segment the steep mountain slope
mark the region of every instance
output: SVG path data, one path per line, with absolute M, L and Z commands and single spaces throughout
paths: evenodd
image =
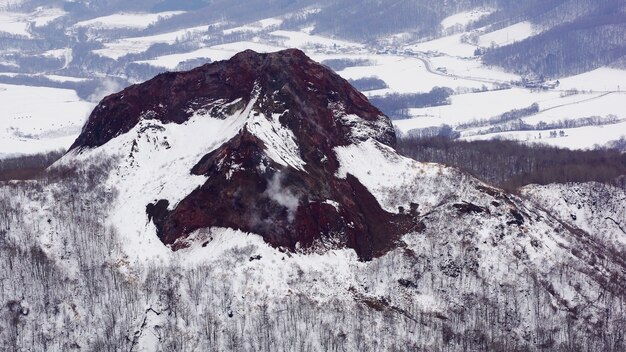
M 570 226 L 579 228 L 594 236 L 594 240 L 623 257 L 626 243 L 626 214 L 624 205 L 626 201 L 626 192 L 622 189 L 599 183 L 587 183 L 579 184 L 571 183 L 569 184 L 555 184 L 544 186 L 528 186 L 521 191 L 525 196 L 544 209 L 550 209 L 557 218 Z
M 626 35 L 626 12 L 618 8 L 619 3 L 611 1 L 598 2 L 603 5 L 570 22 L 563 22 L 536 36 L 523 41 L 489 51 L 484 58 L 485 63 L 491 65 L 499 65 L 511 71 L 526 75 L 544 76 L 550 78 L 558 78 L 575 75 L 593 70 L 603 66 L 608 66 L 620 63 L 626 55 L 626 46 L 623 39 Z
M 0 185 L 0 268 L 4 274 L 0 298 L 8 303 L 2 310 L 0 337 L 4 349 L 67 349 L 153 351 L 165 350 L 326 351 L 430 350 L 435 351 L 519 351 L 624 350 L 626 264 L 622 256 L 595 240 L 603 230 L 564 221 L 559 211 L 495 189 L 451 167 L 416 162 L 397 155 L 389 120 L 342 79 L 296 50 L 267 54 L 246 51 L 229 60 L 182 73 L 166 74 L 106 98 L 95 110 L 71 150 L 41 182 L 16 182 Z M 624 202 L 615 202 L 615 214 L 624 214 Z
M 226 142 L 214 145 L 210 139 L 201 141 L 204 155 L 184 170 L 192 175 L 207 178 L 205 182 L 178 201 L 162 197 L 160 193 L 142 189 L 136 190 L 157 200 L 143 205 L 154 224 L 162 241 L 177 248 L 188 245 L 182 240 L 195 230 L 210 227 L 227 227 L 259 234 L 274 245 L 293 248 L 325 243 L 339 243 L 355 249 L 361 257 L 367 259 L 389 248 L 391 242 L 417 225 L 409 215 L 393 214 L 383 210 L 355 178 L 340 179 L 334 176 L 339 166 L 332 149 L 372 138 L 382 143 L 394 145 L 395 137 L 391 123 L 356 90 L 332 71 L 312 61 L 299 50 L 288 50 L 273 54 L 258 54 L 249 50 L 237 55 L 228 61 L 204 66 L 186 73 L 165 74 L 106 98 L 95 110 L 71 150 L 79 152 L 111 142 L 112 138 L 138 128 L 138 134 L 151 131 L 152 137 L 161 140 L 165 148 L 176 148 L 168 138 L 166 124 L 173 123 L 185 128 L 206 128 L 195 125 L 202 120 L 212 120 L 229 125 L 229 132 L 216 136 Z M 134 139 L 128 151 L 128 159 L 140 158 L 144 147 Z M 170 157 L 182 157 L 174 153 L 168 153 Z

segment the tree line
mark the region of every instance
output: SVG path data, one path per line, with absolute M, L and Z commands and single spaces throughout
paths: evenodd
M 398 139 L 397 148 L 401 154 L 422 162 L 434 162 L 454 166 L 466 171 L 484 181 L 513 192 L 523 186 L 531 184 L 540 184 L 594 181 L 621 185 L 624 179 L 619 177 L 626 174 L 626 155 L 616 149 L 571 150 L 538 144 L 527 145 L 512 141 L 501 140 L 481 141 L 464 141 L 437 136 L 428 138 L 408 137 Z
M 430 92 L 424 93 L 419 93 L 401 94 L 397 93 L 387 94 L 383 96 L 374 96 L 369 98 L 371 103 L 393 119 L 405 119 L 411 117 L 408 109 L 415 108 L 420 108 L 445 105 L 450 104 L 449 97 L 455 93 L 452 89 L 444 87 L 433 87 Z
M 0 159 L 0 181 L 33 179 L 44 172 L 43 171 L 64 155 L 65 151 L 61 150 L 38 154 L 18 156 Z

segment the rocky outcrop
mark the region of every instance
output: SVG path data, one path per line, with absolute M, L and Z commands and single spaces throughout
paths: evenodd
M 199 114 L 208 119 L 235 119 L 243 113 L 246 122 L 235 136 L 199 160 L 188 172 L 206 176 L 206 182 L 174 206 L 163 198 L 146 205 L 147 216 L 156 225 L 159 238 L 174 249 L 188 246 L 186 237 L 195 230 L 212 227 L 228 227 L 261 235 L 272 245 L 291 249 L 328 245 L 354 248 L 362 259 L 369 259 L 390 249 L 399 236 L 418 227 L 416 219 L 408 214 L 395 214 L 385 211 L 363 185 L 355 177 L 339 178 L 335 175 L 339 166 L 333 149 L 372 138 L 391 147 L 395 145 L 395 135 L 390 121 L 361 94 L 346 81 L 326 67 L 316 63 L 299 50 L 292 49 L 270 54 L 260 54 L 247 50 L 229 60 L 206 65 L 187 72 L 162 74 L 143 84 L 132 86 L 103 100 L 94 110 L 81 134 L 71 148 L 79 150 L 101 146 L 118 136 L 128 132 L 142 120 L 155 120 L 167 124 L 183 124 Z

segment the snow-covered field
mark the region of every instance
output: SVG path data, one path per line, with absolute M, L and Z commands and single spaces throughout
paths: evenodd
M 429 60 L 433 68 L 445 68 L 447 73 L 456 77 L 470 77 L 474 79 L 497 82 L 505 82 L 521 79 L 518 75 L 506 72 L 500 68 L 494 67 L 488 67 L 483 64 L 479 58 L 463 58 L 444 55 L 446 56 L 437 56 L 429 57 Z
M 488 140 L 496 138 L 533 143 L 540 143 L 563 148 L 574 149 L 591 149 L 604 144 L 608 141 L 618 140 L 622 137 L 626 136 L 626 122 L 622 122 L 617 124 L 602 126 L 589 126 L 567 129 L 563 129 L 567 135 L 550 138 L 550 131 L 518 131 L 506 132 L 468 137 L 463 139 L 470 140 Z
M 4 156 L 22 154 L 32 154 L 67 148 L 73 141 L 80 131 L 88 115 L 95 105 L 81 100 L 73 90 L 0 84 L 0 105 L 2 109 L 0 116 L 0 157 Z M 36 97 L 37 102 L 33 104 L 33 97 Z
M 476 46 L 462 41 L 462 33 L 456 34 L 440 38 L 411 45 L 407 47 L 416 51 L 442 53 L 451 56 L 462 57 L 473 57 L 476 49 Z
M 84 19 L 72 24 L 70 32 L 83 28 L 97 32 L 92 39 L 103 46 L 92 51 L 103 58 L 126 62 L 125 54 L 144 54 L 153 44 L 185 45 L 151 55 L 145 55 L 133 63 L 147 64 L 159 70 L 179 70 L 179 64 L 192 59 L 217 61 L 228 59 L 238 52 L 249 49 L 259 52 L 270 52 L 292 47 L 300 48 L 317 61 L 336 59 L 356 60 L 356 63 L 337 72 L 346 79 L 377 77 L 385 82 L 388 88 L 364 92 L 369 97 L 394 93 L 425 93 L 436 87 L 448 87 L 455 91 L 448 106 L 409 109 L 410 119 L 394 122 L 402 132 L 446 124 L 452 126 L 477 120 L 492 118 L 515 109 L 527 108 L 534 103 L 539 104 L 540 112 L 522 119 L 527 123 L 533 124 L 596 116 L 626 118 L 622 90 L 626 90 L 626 70 L 603 68 L 571 77 L 561 78 L 557 89 L 545 91 L 533 91 L 514 85 L 512 89 L 493 90 L 523 78 L 497 68 L 485 66 L 475 54 L 475 49 L 516 42 L 538 33 L 540 29 L 527 22 L 520 22 L 492 32 L 487 26 L 468 32 L 462 32 L 466 26 L 491 13 L 494 9 L 480 8 L 450 16 L 442 21 L 443 37 L 417 42 L 409 41 L 410 36 L 400 33 L 387 44 L 377 47 L 351 41 L 314 34 L 314 27 L 304 25 L 300 28 L 286 27 L 289 16 L 270 17 L 245 23 L 235 23 L 210 21 L 158 30 L 161 19 L 182 15 L 183 11 L 152 13 L 124 12 Z M 43 7 L 22 13 L 14 10 L 16 1 L 0 2 L 0 17 L 0 31 L 28 38 L 39 36 L 36 28 L 68 14 L 59 8 Z M 85 76 L 62 72 L 74 59 L 75 52 L 64 45 L 60 47 L 51 47 L 37 54 L 41 58 L 62 60 L 66 63 L 59 72 L 11 72 L 22 69 L 11 57 L 11 51 L 0 51 L 5 54 L 0 61 L 7 67 L 0 77 L 45 77 L 53 82 L 78 84 L 89 79 L 106 76 L 108 69 Z M 63 127 L 66 139 L 50 143 L 55 146 L 67 146 L 80 127 L 75 116 L 85 117 L 85 108 L 93 104 L 79 101 L 78 97 L 68 98 L 51 88 L 43 99 L 56 102 L 54 111 L 59 126 L 72 125 L 71 129 Z M 623 123 L 604 127 L 612 133 L 584 133 L 593 130 L 587 127 L 566 132 L 571 138 L 564 146 L 582 148 L 604 143 L 626 134 Z M 40 131 L 37 139 L 17 139 L 10 152 L 22 151 L 27 152 L 42 150 L 46 134 Z M 512 132 L 470 137 L 479 138 L 505 137 L 528 140 L 528 132 Z M 8 115 L 3 115 L 3 129 L 25 129 Z M 3 147 L 0 154 L 7 154 L 7 141 L 15 139 L 12 133 L 3 132 Z M 58 126 L 39 124 L 41 128 L 50 127 L 52 135 L 58 135 Z M 130 29 L 128 36 L 120 35 L 122 29 Z M 579 94 L 571 95 L 567 90 L 577 90 Z M 607 92 L 616 92 L 605 96 L 599 96 Z M 577 144 L 573 136 L 581 139 Z
M 175 69 L 177 65 L 187 60 L 204 58 L 209 59 L 213 62 L 229 59 L 237 53 L 244 50 L 249 49 L 258 52 L 273 52 L 285 49 L 285 47 L 281 47 L 260 43 L 246 41 L 220 45 L 198 49 L 190 52 L 177 54 L 166 55 L 154 58 L 155 59 L 137 61 L 137 63 L 143 63 L 158 67 L 162 67 L 171 70 Z
M 267 18 L 269 19 L 264 19 L 247 25 L 225 29 L 223 32 L 226 35 L 237 33 L 246 32 L 258 32 L 280 26 L 283 22 L 283 20 L 279 18 Z
M 79 22 L 74 25 L 76 27 L 86 27 L 93 29 L 134 28 L 144 29 L 150 26 L 161 20 L 165 19 L 184 13 L 183 11 L 167 11 L 169 12 L 153 13 L 120 13 L 91 19 Z
M 471 11 L 467 11 L 455 14 L 444 19 L 441 24 L 444 29 L 448 29 L 452 27 L 459 26 L 465 26 L 480 19 L 485 16 L 490 14 L 495 10 L 491 9 L 484 8 L 482 9 L 476 9 Z
M 378 56 L 374 58 L 377 64 L 373 66 L 351 67 L 339 72 L 345 79 L 356 79 L 366 77 L 376 76 L 383 80 L 388 84 L 390 88 L 389 92 L 406 93 L 422 93 L 430 91 L 434 86 L 445 87 L 456 89 L 461 87 L 466 88 L 481 88 L 485 83 L 463 79 L 459 79 L 454 77 L 432 73 L 428 71 L 423 61 L 415 58 L 398 56 Z
M 158 43 L 173 44 L 178 40 L 182 40 L 186 36 L 191 36 L 207 32 L 209 26 L 208 24 L 204 26 L 198 26 L 160 34 L 141 37 L 124 38 L 105 43 L 105 48 L 96 50 L 94 52 L 100 55 L 116 59 L 128 54 L 144 52 L 151 46 Z
M 603 67 L 595 70 L 574 76 L 560 79 L 560 89 L 566 90 L 569 89 L 588 90 L 599 91 L 626 91 L 626 70 L 623 70 Z
M 318 50 L 331 49 L 335 50 L 348 49 L 354 50 L 365 47 L 363 46 L 365 45 L 357 43 L 310 34 L 303 31 L 293 31 L 280 30 L 269 33 L 273 36 L 277 38 L 282 44 L 288 47 L 295 47 L 304 49 L 309 48 L 314 48 Z
M 30 29 L 31 26 L 41 27 L 66 14 L 62 9 L 54 8 L 41 7 L 30 13 L 26 13 L 6 12 L 0 11 L 0 32 L 3 32 L 29 38 L 32 36 Z
M 84 82 L 88 80 L 88 78 L 79 77 L 75 77 L 50 74 L 52 75 L 40 74 L 21 74 L 10 72 L 0 72 L 0 76 L 13 77 L 19 76 L 34 77 L 39 77 L 46 78 L 52 81 L 59 82 Z
M 529 22 L 521 22 L 511 26 L 479 36 L 479 46 L 488 47 L 493 45 L 502 46 L 526 39 L 538 33 L 538 30 Z

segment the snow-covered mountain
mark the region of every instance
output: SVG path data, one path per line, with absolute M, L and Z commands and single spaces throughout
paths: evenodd
M 458 170 L 436 164 L 419 163 L 396 154 L 391 121 L 342 78 L 296 49 L 267 54 L 245 51 L 231 58 L 185 72 L 164 74 L 105 98 L 95 109 L 70 151 L 39 181 L 12 182 L 0 185 L 0 265 L 2 269 L 0 337 L 4 350 L 70 350 L 193 351 L 216 350 L 355 351 L 406 350 L 459 351 L 624 350 L 626 270 L 622 213 L 626 214 L 625 191 L 602 185 L 614 202 L 595 201 L 597 185 L 530 187 L 516 196 L 487 185 Z

